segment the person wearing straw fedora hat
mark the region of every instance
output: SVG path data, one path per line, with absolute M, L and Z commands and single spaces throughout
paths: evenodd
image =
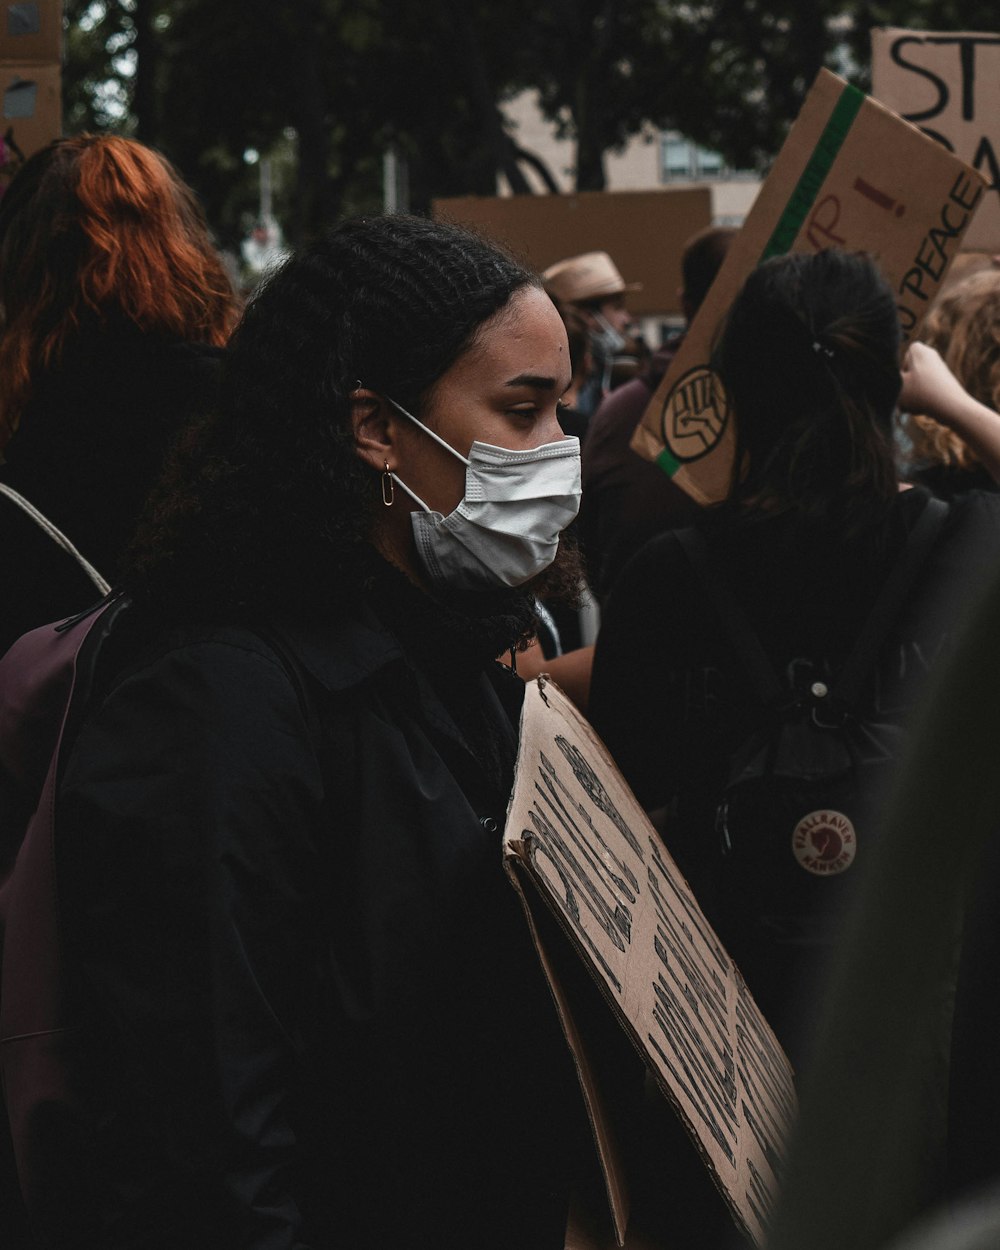
M 576 406 L 580 415 L 588 418 L 611 387 L 612 371 L 618 357 L 627 353 L 628 336 L 632 321 L 626 305 L 626 293 L 641 289 L 641 283 L 626 283 L 607 251 L 592 251 L 564 259 L 548 267 L 542 274 L 545 289 L 561 311 L 572 308 L 583 314 L 587 328 L 594 365 L 593 372 L 581 389 Z

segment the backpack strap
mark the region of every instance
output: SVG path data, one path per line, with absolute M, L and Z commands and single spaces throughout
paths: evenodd
M 829 697 L 829 703 L 849 707 L 855 703 L 910 590 L 950 511 L 947 503 L 933 496 L 928 499 L 875 603 L 847 660 L 841 670 L 836 689 Z M 789 692 L 776 673 L 744 609 L 722 577 L 702 534 L 694 527 L 674 531 L 674 535 L 701 582 L 727 632 L 759 700 L 764 706 L 775 706 L 788 697 Z
M 50 1107 L 63 1100 L 65 1075 L 57 1042 L 66 1023 L 54 845 L 56 796 L 61 759 L 69 742 L 69 730 L 81 697 L 88 691 L 96 663 L 115 621 L 127 607 L 127 600 L 116 598 L 76 620 L 72 629 L 39 628 L 19 638 L 0 665 L 4 697 L 0 710 L 0 766 L 30 803 L 23 808 L 23 825 L 8 832 L 10 839 L 21 833 L 20 844 L 6 848 L 17 854 L 0 889 L 0 1038 L 5 1043 L 0 1049 L 9 1119 L 16 1141 L 28 1130 L 32 1105 Z M 17 1086 L 7 1078 L 16 1063 L 25 1080 Z M 35 1037 L 39 1042 L 14 1048 L 11 1039 Z M 17 811 L 10 813 L 19 825 L 21 818 Z
M 938 536 L 950 510 L 948 503 L 931 495 L 927 501 L 866 622 L 851 654 L 840 671 L 834 696 L 842 705 L 851 706 L 857 701 L 869 673 L 876 663 L 890 631 L 908 594 L 916 582 L 917 576 Z
M 4 483 L 0 483 L 0 494 L 8 499 L 36 523 L 50 538 L 73 558 L 102 595 L 107 595 L 111 589 L 110 585 L 74 545 L 67 536 L 24 497 Z
M 743 607 L 721 576 L 703 535 L 695 528 L 689 527 L 673 531 L 675 537 L 706 592 L 727 632 L 758 699 L 765 707 L 776 704 L 788 694 L 767 655 Z

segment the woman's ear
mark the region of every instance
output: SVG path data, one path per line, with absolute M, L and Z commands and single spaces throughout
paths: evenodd
M 355 444 L 359 456 L 378 472 L 383 472 L 387 466 L 391 470 L 394 450 L 394 417 L 383 398 L 373 391 L 360 385 L 349 394 L 351 420 Z

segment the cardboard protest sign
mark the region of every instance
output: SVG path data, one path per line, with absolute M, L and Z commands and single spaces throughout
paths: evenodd
M 576 1016 L 572 996 L 559 973 L 558 955 L 541 919 L 552 915 L 591 974 L 661 1090 L 682 1121 L 740 1227 L 760 1245 L 774 1197 L 785 1141 L 797 1107 L 790 1064 L 663 844 L 592 729 L 558 688 L 544 677 L 527 686 L 516 775 L 504 838 L 504 864 L 521 898 L 574 1055 L 594 1129 L 619 1246 L 627 1243 L 628 1186 L 611 1112 L 587 1042 L 586 1021 Z M 665 1167 L 662 1184 L 669 1188 L 671 1178 Z
M 680 314 L 681 256 L 686 239 L 712 223 L 712 193 L 707 186 L 639 191 L 585 192 L 572 194 L 495 197 L 463 197 L 434 200 L 432 207 L 435 219 L 454 221 L 479 229 L 509 248 L 538 273 L 557 261 L 593 250 L 608 250 L 627 283 L 641 282 L 643 289 L 630 293 L 627 304 L 634 315 Z
M 63 6 L 58 0 L 32 0 L 28 2 L 0 4 L 0 60 L 10 63 L 57 64 L 61 61 Z
M 635 432 L 631 447 L 660 467 L 700 503 L 718 502 L 729 492 L 735 448 L 735 425 L 721 382 L 711 365 L 712 350 L 722 319 L 749 273 L 764 259 L 794 251 L 818 251 L 831 247 L 871 253 L 897 295 L 897 306 L 906 342 L 915 334 L 955 255 L 984 193 L 985 179 L 943 146 L 825 69 L 818 77 L 716 279 Z
M 872 93 L 877 99 L 977 170 L 986 180 L 987 192 L 963 242 L 967 250 L 1000 251 L 1000 32 L 929 32 L 890 28 L 872 31 Z

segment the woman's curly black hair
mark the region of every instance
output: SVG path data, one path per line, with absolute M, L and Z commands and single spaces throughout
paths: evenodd
M 793 510 L 801 521 L 851 537 L 881 522 L 898 490 L 893 441 L 893 415 L 901 384 L 899 361 L 901 334 L 893 292 L 867 256 L 831 249 L 815 254 L 792 254 L 767 260 L 750 275 L 730 310 L 714 357 L 737 421 L 737 458 L 730 500 L 753 514 Z
M 539 285 L 536 276 L 492 243 L 460 227 L 404 215 L 345 220 L 287 261 L 254 295 L 228 347 L 219 413 L 187 434 L 148 506 L 126 563 L 123 582 L 131 593 L 178 609 L 334 603 L 360 584 L 376 507 L 380 506 L 378 475 L 356 455 L 349 416 L 349 395 L 360 382 L 419 414 L 436 381 L 473 342 L 480 327 L 505 307 L 520 288 Z

